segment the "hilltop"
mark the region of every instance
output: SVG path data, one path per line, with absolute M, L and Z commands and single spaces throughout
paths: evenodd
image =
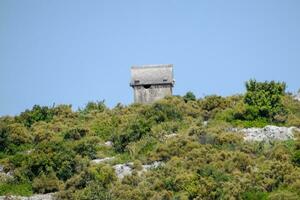
M 36 105 L 17 116 L 0 117 L 0 195 L 28 196 L 51 193 L 47 198 L 68 199 L 156 199 L 275 199 L 300 199 L 300 102 L 285 91 L 286 84 L 278 82 L 259 82 L 251 80 L 246 83 L 246 94 L 224 97 L 212 95 L 199 99 L 190 91 L 183 96 L 170 96 L 151 104 L 133 104 L 126 106 L 119 104 L 110 110 L 103 101 L 90 102 L 82 109 L 73 112 L 70 105 L 60 105 L 49 107 Z

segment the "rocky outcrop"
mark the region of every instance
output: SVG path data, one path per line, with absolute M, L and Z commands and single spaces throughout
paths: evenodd
M 269 126 L 267 126 L 263 128 L 251 128 L 241 129 L 237 131 L 244 133 L 244 140 L 249 141 L 270 141 L 279 140 L 283 141 L 285 140 L 294 139 L 294 131 L 300 131 L 300 129 L 299 129 L 295 127 L 282 127 L 267 125 Z
M 0 182 L 4 182 L 10 180 L 14 179 L 13 178 L 13 173 L 14 172 L 10 171 L 6 173 L 4 170 L 4 166 L 2 165 L 0 165 Z
M 128 162 L 130 163 L 120 164 L 114 165 L 113 167 L 115 170 L 116 174 L 119 179 L 123 179 L 126 176 L 130 176 L 132 174 L 133 168 L 133 164 L 132 162 Z M 151 164 L 146 165 L 142 165 L 142 169 L 137 173 L 140 175 L 144 172 L 145 172 L 151 169 L 154 169 L 164 164 L 162 163 L 164 162 L 156 161 Z
M 51 193 L 47 194 L 37 194 L 29 197 L 17 196 L 0 196 L 0 200 L 54 200 L 54 196 L 52 195 L 55 193 Z
M 178 136 L 178 134 L 174 133 L 170 134 L 164 135 L 164 138 L 167 139 L 173 138 Z
M 90 162 L 96 164 L 97 164 L 109 161 L 111 161 L 115 158 L 113 157 L 104 157 L 106 158 L 99 159 L 95 159 Z
M 133 167 L 133 163 L 131 161 L 130 163 L 120 164 L 114 165 L 113 167 L 115 170 L 115 172 L 117 176 L 119 179 L 123 179 L 124 177 L 132 174 Z

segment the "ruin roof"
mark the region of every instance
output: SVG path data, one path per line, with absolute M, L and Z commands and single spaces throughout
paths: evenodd
M 160 84 L 172 84 L 172 86 L 174 82 L 173 77 L 173 65 L 169 64 L 160 64 L 158 65 L 152 65 L 132 66 L 131 69 L 131 81 L 130 85 L 132 86 L 137 85 Z

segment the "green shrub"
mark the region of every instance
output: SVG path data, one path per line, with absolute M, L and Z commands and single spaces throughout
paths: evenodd
M 258 82 L 255 80 L 249 80 L 246 84 L 247 91 L 244 98 L 244 101 L 246 105 L 246 113 L 251 116 L 252 114 L 253 119 L 262 118 L 270 119 L 270 121 L 277 122 L 281 123 L 285 121 L 284 114 L 285 116 L 287 112 L 282 103 L 282 98 L 285 94 L 286 84 L 284 83 L 272 81 L 270 82 L 264 81 L 266 82 Z
M 113 137 L 113 141 L 114 147 L 117 152 L 124 152 L 127 145 L 131 142 L 137 141 L 143 137 L 145 135 L 150 132 L 151 128 L 151 125 L 148 120 L 147 120 L 143 118 L 139 118 L 130 123 L 125 133 L 118 134 Z
M 295 193 L 291 192 L 287 190 L 283 190 L 281 191 L 277 191 L 270 194 L 268 198 L 270 200 L 298 200 L 300 197 L 300 196 Z
M 24 123 L 25 126 L 30 127 L 31 127 L 33 123 L 40 121 L 44 121 L 48 122 L 53 119 L 54 114 L 52 109 L 46 106 L 42 106 L 42 107 L 38 105 L 34 105 L 32 109 L 30 110 L 26 110 L 26 111 L 21 113 L 19 117 L 16 118 L 18 122 Z
M 192 101 L 196 101 L 196 96 L 190 91 L 186 93 L 183 97 L 183 98 L 185 102 Z
M 223 110 L 229 106 L 229 102 L 224 98 L 220 96 L 214 95 L 209 95 L 211 96 L 207 96 L 201 101 L 201 105 L 203 112 L 204 110 L 204 115 L 203 117 L 205 121 L 210 119 L 214 117 L 219 111 Z
M 295 150 L 292 160 L 294 164 L 300 167 L 300 150 L 297 150 L 296 152 Z
M 98 114 L 98 116 L 91 124 L 91 129 L 95 134 L 97 136 L 104 140 L 108 140 L 111 139 L 112 134 L 115 133 L 118 125 L 118 122 L 116 122 L 116 117 L 114 116 L 112 116 L 106 113 L 100 113 L 102 114 Z
M 90 112 L 102 112 L 107 109 L 105 103 L 105 102 L 103 99 L 102 101 L 92 102 L 88 102 L 84 109 L 83 108 L 83 112 L 87 113 Z
M 215 181 L 220 182 L 224 182 L 229 180 L 229 176 L 219 170 L 218 171 L 215 167 L 211 166 L 208 165 L 198 169 L 197 172 L 198 175 L 202 177 L 212 177 Z
M 79 127 L 70 129 L 68 131 L 67 130 L 64 136 L 64 139 L 81 140 L 80 139 L 88 135 L 90 131 L 88 128 L 82 128 Z
M 19 123 L 15 123 L 8 126 L 8 137 L 9 143 L 12 143 L 16 145 L 19 145 L 27 143 L 31 143 L 33 139 L 33 138 L 29 131 L 23 125 Z
M 245 200 L 266 200 L 269 198 L 267 198 L 268 196 L 266 192 L 256 191 L 248 191 L 242 194 L 242 199 Z
M 58 192 L 58 199 L 201 199 L 205 200 L 218 199 L 288 199 L 299 198 L 300 182 L 299 158 L 300 142 L 296 140 L 269 142 L 244 142 L 242 134 L 229 131 L 234 127 L 261 127 L 267 124 L 288 125 L 297 125 L 300 118 L 300 104 L 288 94 L 273 92 L 274 84 L 268 82 L 262 86 L 253 85 L 264 89 L 249 89 L 251 94 L 247 98 L 241 95 L 228 97 L 210 96 L 197 100 L 192 95 L 167 97 L 152 104 L 134 104 L 127 106 L 118 105 L 113 109 L 109 109 L 101 102 L 88 104 L 85 109 L 73 112 L 70 106 L 59 106 L 51 108 L 35 108 L 15 117 L 0 117 L 0 162 L 1 178 L 0 188 L 1 194 L 14 194 L 29 195 L 33 192 Z M 121 180 L 117 180 L 113 164 L 133 163 L 132 175 Z M 114 160 L 105 164 L 91 164 L 91 159 L 114 156 Z M 144 170 L 143 164 L 151 164 L 161 160 L 161 165 L 156 168 Z M 108 140 L 113 140 L 113 146 L 102 144 Z M 7 172 L 13 173 L 13 177 L 8 178 Z M 281 98 L 279 103 L 277 94 Z
M 93 138 L 89 138 L 78 141 L 74 148 L 75 152 L 84 157 L 85 156 L 86 156 L 91 159 L 95 159 L 96 157 L 97 150 L 96 148 L 96 144 L 100 141 L 96 138 L 92 137 Z
M 165 101 L 162 101 L 155 103 L 150 107 L 143 112 L 142 112 L 144 115 L 146 119 L 150 119 L 151 122 L 152 120 L 157 123 L 166 122 L 164 121 L 173 120 L 182 120 L 182 114 L 176 105 L 166 103 Z
M 54 172 L 51 172 L 47 175 L 46 175 L 43 173 L 38 177 L 33 180 L 33 185 L 32 185 L 34 192 L 41 193 L 49 193 L 59 191 L 62 185 L 62 182 L 59 181 Z
M 0 196 L 11 195 L 28 196 L 32 195 L 33 193 L 32 187 L 30 183 L 21 183 L 17 184 L 11 183 L 0 183 Z

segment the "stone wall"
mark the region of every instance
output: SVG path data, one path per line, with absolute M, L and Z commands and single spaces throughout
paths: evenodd
M 151 103 L 155 101 L 163 98 L 166 96 L 171 96 L 172 94 L 172 86 L 170 85 L 151 85 L 144 87 L 146 86 L 139 85 L 141 86 L 136 86 L 132 89 L 134 89 L 134 102 L 139 103 Z

